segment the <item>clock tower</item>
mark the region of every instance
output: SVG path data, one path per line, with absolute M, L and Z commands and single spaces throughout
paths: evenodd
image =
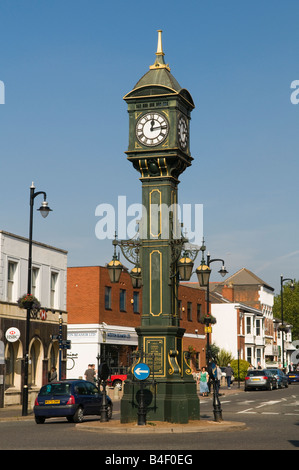
M 178 304 L 178 263 L 184 242 L 178 222 L 178 191 L 179 177 L 191 163 L 193 159 L 190 152 L 190 121 L 194 103 L 189 92 L 181 87 L 170 71 L 169 65 L 165 62 L 162 44 L 162 31 L 159 30 L 157 51 L 155 61 L 134 87 L 124 98 L 128 106 L 129 122 L 129 144 L 126 153 L 128 159 L 139 173 L 142 186 L 142 198 L 143 212 L 140 227 L 140 262 L 142 277 L 142 298 L 143 308 L 140 327 L 136 329 L 139 339 L 138 350 L 143 351 L 144 360 L 151 369 L 156 382 L 155 386 L 149 384 L 147 410 L 149 419 L 184 423 L 191 419 L 199 419 L 199 402 L 194 381 L 186 354 L 183 350 L 183 341 L 184 329 L 180 327 Z M 134 382 L 127 381 L 124 387 L 124 394 L 121 404 L 121 422 L 133 421 L 137 405 L 132 402 Z

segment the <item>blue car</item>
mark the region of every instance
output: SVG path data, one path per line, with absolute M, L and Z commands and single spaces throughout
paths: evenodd
M 73 379 L 54 382 L 43 386 L 40 390 L 35 402 L 34 409 L 35 420 L 38 425 L 44 423 L 46 419 L 54 417 L 66 417 L 68 421 L 78 423 L 82 422 L 85 415 L 100 415 L 103 395 L 93 383 L 88 381 Z M 107 411 L 108 419 L 111 419 L 113 406 L 111 399 L 107 395 Z
M 266 370 L 270 370 L 275 376 L 277 380 L 277 384 L 279 388 L 285 387 L 286 389 L 288 386 L 288 378 L 281 369 L 277 368 L 270 368 Z
M 299 382 L 299 371 L 293 371 L 288 373 L 288 383 L 290 384 L 295 382 Z

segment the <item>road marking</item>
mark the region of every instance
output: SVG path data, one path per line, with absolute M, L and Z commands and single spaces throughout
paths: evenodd
M 260 408 L 266 406 L 273 405 L 281 402 L 281 400 L 273 400 L 271 401 L 270 399 L 270 401 L 262 403 L 262 404 L 256 407 L 256 408 Z
M 246 414 L 245 413 L 251 414 L 255 414 L 258 412 L 253 411 L 249 411 L 253 409 L 254 408 L 249 408 L 249 409 L 238 412 L 237 414 L 244 414 L 242 413 Z

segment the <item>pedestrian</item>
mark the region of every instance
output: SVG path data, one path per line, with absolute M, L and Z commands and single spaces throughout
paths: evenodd
M 88 364 L 88 370 L 87 368 L 84 374 L 85 381 L 86 380 L 91 382 L 94 383 L 95 379 L 96 372 L 95 371 L 94 364 Z
M 50 383 L 57 381 L 57 372 L 55 367 L 53 367 L 52 366 L 50 375 L 49 380 Z
M 217 379 L 218 389 L 220 389 L 221 384 L 222 372 L 218 364 L 216 364 L 217 372 L 216 370 L 217 375 Z
M 198 383 L 199 383 L 200 388 L 200 392 L 202 395 L 203 396 L 208 396 L 209 391 L 208 384 L 209 375 L 206 371 L 206 367 L 202 367 L 201 371 L 199 372 L 199 376 L 197 382 Z
M 233 370 L 229 363 L 225 370 L 226 376 L 228 390 L 229 389 L 231 388 L 231 379 L 233 375 Z

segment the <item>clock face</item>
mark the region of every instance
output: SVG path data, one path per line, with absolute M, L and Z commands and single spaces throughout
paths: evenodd
M 163 142 L 166 138 L 168 134 L 169 129 L 169 125 L 167 119 L 162 114 L 158 113 L 148 113 L 140 117 L 136 124 L 136 136 L 139 142 L 146 146 L 154 146 L 158 145 Z
M 186 118 L 182 115 L 181 115 L 178 121 L 178 138 L 179 144 L 184 151 L 187 147 L 188 141 L 188 124 Z

